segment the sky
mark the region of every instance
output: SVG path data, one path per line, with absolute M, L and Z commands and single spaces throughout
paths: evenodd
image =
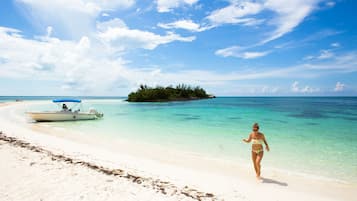
M 356 1 L 350 0 L 168 0 L 56 0 L 49 1 L 37 0 L 1 0 L 0 8 L 0 96 L 18 95 L 97 96 L 124 96 L 137 89 L 140 84 L 151 86 L 161 86 L 176 85 L 181 83 L 203 87 L 209 93 L 219 96 L 357 96 L 357 38 Z

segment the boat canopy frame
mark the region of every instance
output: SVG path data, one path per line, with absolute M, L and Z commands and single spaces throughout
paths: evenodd
M 79 111 L 82 109 L 82 103 L 81 105 L 82 101 L 79 99 L 56 99 L 52 100 L 52 102 L 57 104 L 59 108 L 62 108 L 63 105 L 61 104 L 70 103 L 74 103 L 73 105 L 69 107 L 67 111 L 73 112 L 72 111 L 72 110 Z
M 81 103 L 81 100 L 79 99 L 54 99 L 53 102 L 56 103 L 63 103 L 68 102 Z

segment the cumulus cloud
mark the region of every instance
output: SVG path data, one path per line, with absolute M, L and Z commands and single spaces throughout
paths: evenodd
M 133 0 L 113 0 L 109 1 L 89 0 L 54 0 L 48 3 L 48 1 L 36 0 L 19 0 L 14 1 L 24 9 L 20 9 L 25 12 L 25 16 L 29 17 L 31 22 L 40 29 L 45 29 L 49 24 L 55 29 L 58 34 L 68 39 L 78 39 L 87 34 L 94 31 L 95 25 L 95 20 L 103 11 L 107 11 L 115 9 L 127 9 L 134 5 L 135 1 Z
M 201 26 L 201 25 L 196 23 L 191 20 L 179 20 L 174 22 L 168 23 L 158 23 L 158 27 L 160 27 L 166 29 L 183 29 L 188 30 L 194 32 L 199 32 L 207 30 L 214 27 L 210 26 Z
M 160 12 L 168 12 L 172 11 L 172 9 L 187 5 L 191 6 L 197 3 L 200 0 L 156 0 L 157 7 L 157 11 Z
M 300 90 L 298 86 L 299 84 L 299 82 L 295 81 L 294 81 L 291 87 L 291 90 L 294 92 L 299 92 Z
M 163 85 L 185 83 L 203 86 L 208 88 L 215 88 L 217 92 L 227 88 L 226 86 L 234 81 L 255 80 L 266 78 L 286 78 L 290 77 L 295 78 L 307 76 L 320 76 L 322 71 L 345 72 L 357 71 L 357 52 L 339 56 L 337 61 L 329 62 L 329 65 L 309 65 L 293 66 L 282 68 L 270 68 L 257 70 L 235 71 L 222 73 L 208 70 L 180 70 L 173 72 L 168 72 L 158 67 L 154 68 L 137 68 L 113 52 L 111 48 L 107 48 L 106 44 L 88 36 L 84 36 L 80 39 L 75 41 L 58 39 L 52 36 L 32 39 L 21 36 L 21 31 L 15 29 L 0 27 L 0 40 L 2 44 L 0 47 L 0 77 L 22 80 L 48 80 L 59 83 L 61 90 L 75 92 L 81 94 L 91 94 L 95 95 L 106 94 L 113 94 L 113 90 L 125 90 L 120 94 L 126 94 L 143 83 L 153 86 L 158 84 Z M 293 91 L 301 93 L 312 93 L 320 90 L 307 86 L 300 87 L 298 82 L 294 82 L 292 86 Z M 259 86 L 253 88 L 257 92 L 273 93 L 279 89 L 274 87 L 265 87 Z M 116 20 L 102 27 L 104 31 L 109 27 L 124 26 L 120 20 Z M 234 93 L 234 88 L 231 93 Z
M 328 59 L 333 57 L 335 55 L 329 50 L 321 50 L 320 55 L 316 58 L 319 59 Z
M 340 82 L 337 82 L 334 89 L 335 92 L 340 92 L 344 90 L 345 86 L 346 85 Z
M 97 36 L 103 41 L 109 44 L 113 47 L 121 49 L 138 48 L 142 48 L 151 50 L 162 44 L 166 44 L 175 41 L 190 42 L 196 39 L 194 36 L 187 37 L 183 37 L 175 33 L 169 32 L 165 35 L 159 35 L 151 32 L 128 28 L 122 20 L 118 19 L 114 19 L 109 21 L 97 23 L 97 26 L 100 31 Z
M 32 79 L 57 81 L 61 83 L 65 88 L 74 90 L 87 91 L 96 91 L 106 89 L 111 86 L 111 83 L 115 81 L 124 69 L 123 66 L 126 63 L 122 59 L 110 60 L 105 56 L 96 53 L 96 49 L 100 48 L 103 52 L 106 50 L 97 45 L 100 43 L 92 43 L 90 39 L 84 36 L 78 41 L 67 41 L 56 38 L 49 38 L 45 41 L 24 38 L 20 36 L 15 36 L 11 34 L 19 30 L 7 30 L 2 28 L 0 31 L 0 39 L 5 46 L 0 46 L 0 54 L 7 59 L 5 63 L 1 64 L 1 77 L 20 79 Z
M 63 40 L 52 37 L 40 37 L 37 39 L 30 39 L 22 37 L 19 30 L 0 27 L 0 39 L 3 43 L 0 47 L 0 78 L 21 79 L 19 80 L 27 79 L 46 80 L 59 83 L 58 89 L 69 92 L 74 92 L 82 94 L 105 94 L 120 87 L 128 93 L 128 90 L 135 88 L 140 84 L 144 83 L 149 85 L 166 84 L 164 85 L 180 83 L 197 83 L 197 79 L 193 79 L 201 76 L 202 72 L 193 72 L 167 73 L 163 72 L 158 68 L 148 68 L 144 69 L 140 68 L 128 67 L 127 62 L 122 58 L 117 56 L 110 48 L 105 48 L 106 44 L 84 35 L 79 41 Z M 121 21 L 117 21 L 109 24 L 113 25 Z M 208 73 L 211 79 L 215 75 Z M 208 84 L 212 81 L 208 80 L 203 82 Z
M 319 1 L 320 0 L 303 0 L 305 1 L 297 0 L 292 0 L 288 2 L 283 0 L 268 0 L 264 3 L 264 7 L 276 13 L 276 15 L 273 19 L 268 22 L 277 28 L 272 32 L 271 32 L 267 38 L 262 41 L 263 44 L 281 37 L 286 34 L 290 32 L 304 20 L 316 7 Z
M 296 27 L 316 8 L 318 3 L 321 0 L 290 0 L 292 1 L 276 0 L 252 1 L 245 0 L 243 1 L 231 1 L 230 5 L 216 10 L 212 12 L 206 17 L 214 27 L 226 24 L 241 24 L 247 26 L 252 26 L 263 24 L 273 28 L 273 29 L 262 36 L 264 37 L 253 46 L 260 46 L 277 39 L 292 31 Z M 242 52 L 226 54 L 223 55 L 234 56 L 240 58 L 254 58 L 266 55 L 270 51 L 257 52 L 250 51 L 246 52 Z M 268 11 L 273 13 L 271 17 L 264 19 L 259 15 L 264 11 Z M 217 51 L 216 53 L 224 52 L 232 48 L 228 47 Z M 221 53 L 216 55 L 222 55 Z
M 49 38 L 51 37 L 53 31 L 53 27 L 49 26 L 47 28 L 47 33 L 46 37 Z
M 247 17 L 258 13 L 262 11 L 264 7 L 261 3 L 252 2 L 246 1 L 242 2 L 234 2 L 230 5 L 226 7 L 214 11 L 206 18 L 209 20 L 215 25 L 226 24 L 244 24 L 249 25 L 254 24 L 258 24 L 263 21 L 258 19 L 250 17 Z
M 340 43 L 334 42 L 336 43 L 331 43 L 331 47 L 335 47 L 336 48 L 341 46 Z
M 0 27 L 0 39 L 3 43 L 0 47 L 0 77 L 24 80 L 23 79 L 49 80 L 52 82 L 58 82 L 62 91 L 74 91 L 81 94 L 103 94 L 115 89 L 120 86 L 126 86 L 124 90 L 128 90 L 143 83 L 151 85 L 162 83 L 168 84 L 174 80 L 178 82 L 192 83 L 192 78 L 185 77 L 183 73 L 178 75 L 174 73 L 163 73 L 158 69 L 154 69 L 128 68 L 127 61 L 113 52 L 111 48 L 106 48 L 107 44 L 90 37 L 84 36 L 77 41 L 69 40 L 63 40 L 52 37 L 38 37 L 34 39 L 28 39 L 21 36 L 21 31 L 14 29 Z M 151 44 L 151 36 L 155 41 L 157 39 L 164 43 L 168 42 L 173 39 L 152 34 L 135 31 L 134 35 L 140 37 L 149 37 L 144 39 L 150 41 L 141 43 L 143 47 L 151 48 L 159 44 L 155 43 Z M 108 23 L 113 26 L 122 23 L 118 20 Z M 198 77 L 198 74 L 193 73 L 192 76 Z M 167 36 L 172 38 L 172 35 Z M 139 35 L 144 34 L 144 36 Z
M 307 85 L 303 87 L 301 87 L 300 88 L 299 83 L 298 81 L 294 81 L 291 86 L 291 91 L 297 93 L 312 93 L 320 91 L 318 88 L 314 88 Z
M 335 57 L 335 55 L 333 51 L 334 50 L 328 49 L 324 50 L 321 50 L 319 55 L 315 56 L 310 55 L 305 57 L 304 56 L 304 60 L 314 60 L 312 59 L 323 60 L 330 59 Z
M 315 8 L 317 4 L 320 0 L 292 0 L 288 1 L 280 0 L 267 0 L 263 1 L 234 1 L 229 5 L 223 8 L 214 11 L 206 18 L 216 25 L 227 24 L 232 24 L 255 25 L 260 24 L 264 22 L 268 25 L 275 26 L 275 30 L 269 33 L 265 39 L 260 42 L 263 44 L 281 37 L 287 33 L 291 32 L 294 28 L 300 24 Z M 271 19 L 261 19 L 256 16 L 265 10 L 272 11 L 274 14 Z
M 130 29 L 123 20 L 116 18 L 110 19 L 106 21 L 97 21 L 101 15 L 109 16 L 105 12 L 119 9 L 126 9 L 131 7 L 135 4 L 135 0 L 116 0 L 110 1 L 88 0 L 77 0 L 73 1 L 65 0 L 57 0 L 51 1 L 51 4 L 38 0 L 19 0 L 16 2 L 23 4 L 25 8 L 26 16 L 31 16 L 31 21 L 41 25 L 48 24 L 47 29 L 47 36 L 36 37 L 44 41 L 53 35 L 58 38 L 70 41 L 79 41 L 84 36 L 94 41 L 104 43 L 103 47 L 115 52 L 122 51 L 129 49 L 141 48 L 151 50 L 155 49 L 159 45 L 170 43 L 175 41 L 190 42 L 196 39 L 192 36 L 184 37 L 172 32 L 168 32 L 165 34 L 158 34 L 148 31 L 136 29 Z
M 91 15 L 97 15 L 99 11 L 100 12 L 104 10 L 119 9 L 125 9 L 130 7 L 134 5 L 135 4 L 135 0 L 112 0 L 108 1 L 94 0 L 52 0 L 50 4 L 41 0 L 16 0 L 30 6 L 35 9 L 39 9 L 43 12 L 43 9 L 51 9 L 49 10 L 57 9 L 62 11 L 66 11 L 71 10 L 78 12 L 87 13 Z
M 244 48 L 242 48 L 238 46 L 233 46 L 226 48 L 217 50 L 215 53 L 217 55 L 225 57 L 230 57 L 228 56 L 236 57 L 244 59 L 252 59 L 265 56 L 271 52 L 267 51 L 260 52 L 254 51 L 244 51 Z
M 106 21 L 97 22 L 96 24 L 97 30 L 101 31 L 105 31 L 110 28 L 127 28 L 127 27 L 126 23 L 122 20 L 118 18 L 114 18 Z
M 269 77 L 284 76 L 292 73 L 280 69 L 275 71 L 273 70 L 257 72 L 238 72 L 218 73 L 213 71 L 195 70 L 191 70 L 172 72 L 167 72 L 163 71 L 159 68 L 149 68 L 145 69 L 132 67 L 127 67 L 128 63 L 122 58 L 117 56 L 101 42 L 86 36 L 77 41 L 62 40 L 54 37 L 46 38 L 47 40 L 23 38 L 19 30 L 0 27 L 0 41 L 4 44 L 0 46 L 0 55 L 1 60 L 0 67 L 0 77 L 20 79 L 32 79 L 57 81 L 62 84 L 62 89 L 94 93 L 109 90 L 116 86 L 121 86 L 136 87 L 138 84 L 145 83 L 149 85 L 162 84 L 162 85 L 184 83 L 195 84 L 203 86 L 218 85 L 227 82 L 237 80 L 249 80 Z M 120 24 L 120 20 L 115 22 Z
M 122 86 L 127 90 L 134 88 L 143 83 L 150 85 L 163 84 L 163 85 L 184 83 L 206 85 L 222 82 L 223 77 L 217 80 L 214 72 L 196 71 L 185 71 L 172 73 L 162 72 L 160 68 L 142 68 L 128 67 L 127 62 L 116 54 L 102 42 L 90 37 L 84 36 L 78 41 L 68 40 L 63 40 L 52 37 L 40 37 L 33 39 L 24 38 L 20 35 L 21 31 L 4 27 L 0 27 L 0 41 L 2 41 L 0 48 L 0 78 L 23 79 L 49 80 L 52 82 L 58 82 L 61 86 L 60 88 L 65 91 L 74 91 L 81 94 L 103 94 Z M 144 33 L 145 38 L 147 34 L 151 37 L 158 38 L 164 42 L 171 39 L 160 39 L 160 36 L 155 35 Z M 109 23 L 112 27 L 116 24 L 121 24 L 119 20 Z M 208 76 L 200 81 L 197 78 L 203 75 Z M 148 48 L 153 48 L 148 43 Z M 137 32 L 140 38 L 141 32 Z
M 261 93 L 266 94 L 274 94 L 278 92 L 279 88 L 280 87 L 276 87 L 266 86 L 266 85 L 261 88 Z
M 336 3 L 332 1 L 329 1 L 325 3 L 326 6 L 331 7 L 335 6 Z

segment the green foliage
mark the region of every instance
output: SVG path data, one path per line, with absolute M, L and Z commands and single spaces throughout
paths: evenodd
M 132 102 L 159 102 L 170 101 L 191 100 L 208 98 L 210 97 L 203 88 L 198 87 L 200 86 L 194 87 L 194 88 L 188 85 L 183 84 L 179 84 L 179 85 L 175 87 L 171 86 L 166 87 L 158 86 L 154 88 L 149 87 L 146 85 L 140 85 L 139 89 L 135 92 L 129 93 L 127 101 Z

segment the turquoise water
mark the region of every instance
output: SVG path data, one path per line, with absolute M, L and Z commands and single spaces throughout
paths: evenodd
M 250 146 L 241 142 L 242 138 L 246 138 L 251 130 L 251 126 L 254 122 L 258 122 L 270 145 L 272 151 L 265 154 L 263 161 L 265 167 L 276 168 L 306 174 L 311 174 L 323 177 L 357 183 L 357 98 L 352 97 L 234 97 L 222 97 L 222 98 L 185 102 L 159 103 L 129 103 L 119 99 L 115 101 L 92 101 L 87 104 L 105 113 L 104 119 L 96 121 L 50 123 L 58 126 L 87 131 L 94 135 L 104 135 L 116 138 L 122 138 L 150 143 L 159 144 L 168 148 L 194 152 L 212 157 L 246 163 L 250 163 Z M 52 107 L 50 103 L 30 109 L 47 109 Z

